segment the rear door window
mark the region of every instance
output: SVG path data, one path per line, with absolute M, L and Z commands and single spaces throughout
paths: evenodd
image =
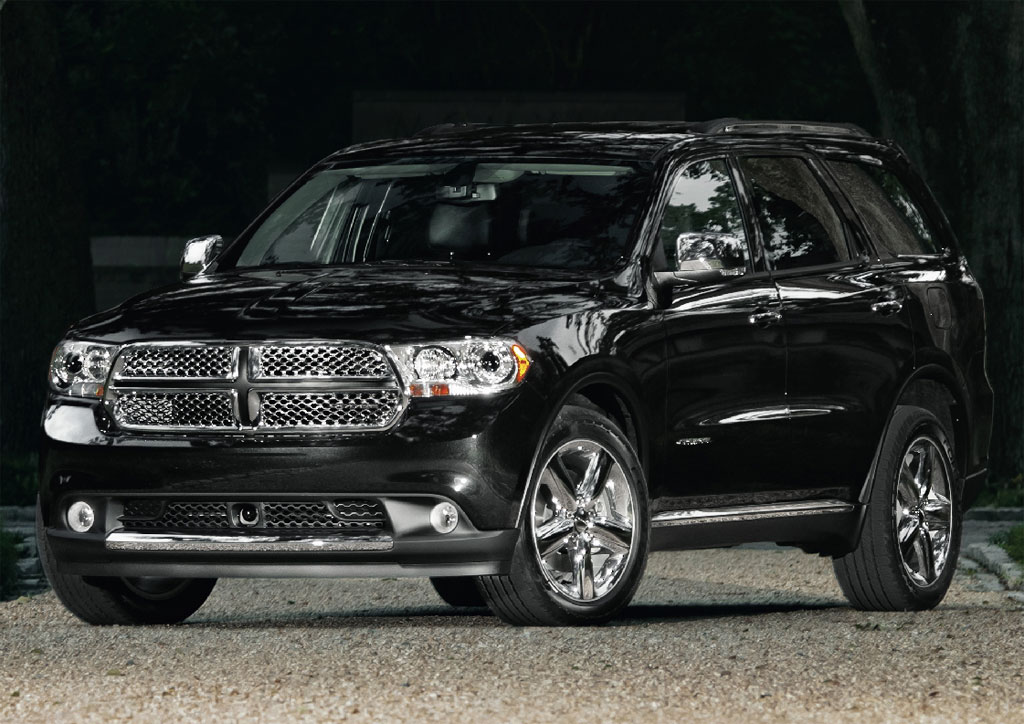
M 772 268 L 780 270 L 833 264 L 851 259 L 844 225 L 829 196 L 805 160 L 798 157 L 744 157 L 738 161 L 749 185 L 753 206 L 765 245 L 765 250 Z
M 862 162 L 833 160 L 829 162 L 829 166 L 846 193 L 851 203 L 866 225 L 880 252 L 887 252 L 889 256 L 904 255 L 930 255 L 940 253 L 937 239 L 920 208 L 896 175 L 881 166 Z

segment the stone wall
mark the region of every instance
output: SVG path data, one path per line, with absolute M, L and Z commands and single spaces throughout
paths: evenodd
M 1 506 L 0 511 L 0 526 L 6 531 L 20 535 L 23 540 L 19 545 L 17 562 L 19 577 L 19 584 L 17 594 L 32 594 L 46 589 L 48 585 L 39 561 L 36 538 L 35 523 L 35 506 Z

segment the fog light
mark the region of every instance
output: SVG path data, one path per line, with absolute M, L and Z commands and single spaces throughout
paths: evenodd
M 438 532 L 442 534 L 446 534 L 451 532 L 457 527 L 459 520 L 459 516 L 458 509 L 451 503 L 445 502 L 437 505 L 431 510 L 430 517 L 430 522 L 433 528 Z
M 67 515 L 68 526 L 75 532 L 80 533 L 84 533 L 91 529 L 95 521 L 95 515 L 91 506 L 87 503 L 83 501 L 77 501 L 68 508 Z

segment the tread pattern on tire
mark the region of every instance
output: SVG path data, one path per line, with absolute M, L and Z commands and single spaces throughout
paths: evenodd
M 488 601 L 493 611 L 503 620 L 509 623 L 525 625 L 543 625 L 544 621 L 531 612 L 529 605 L 521 598 L 520 591 L 511 584 L 510 576 L 496 575 L 481 577 L 481 584 L 487 593 Z

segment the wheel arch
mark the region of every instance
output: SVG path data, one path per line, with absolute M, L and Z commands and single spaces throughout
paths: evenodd
M 575 398 L 600 411 L 618 425 L 636 452 L 645 476 L 649 475 L 651 442 L 651 419 L 641 400 L 640 385 L 634 372 L 623 362 L 602 358 L 582 361 L 572 368 L 551 397 L 552 402 L 548 409 L 537 444 L 531 454 L 531 458 L 522 487 L 519 506 L 514 523 L 518 527 L 522 520 L 522 514 L 530 484 L 536 472 L 540 450 L 561 410 Z
M 954 371 L 943 365 L 934 362 L 917 367 L 902 384 L 890 407 L 886 420 L 878 440 L 874 457 L 858 501 L 864 503 L 869 501 L 881 448 L 897 406 L 911 404 L 927 409 L 949 425 L 955 451 L 958 476 L 963 479 L 969 457 L 970 428 L 969 411 L 963 386 Z

